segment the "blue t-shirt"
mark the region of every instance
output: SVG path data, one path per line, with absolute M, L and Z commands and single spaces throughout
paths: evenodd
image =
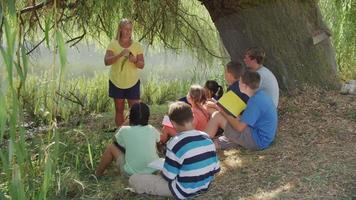
M 240 91 L 239 85 L 239 81 L 236 81 L 227 88 L 227 91 L 231 90 L 232 91 L 237 95 L 238 95 L 246 104 L 249 99 L 249 97 L 245 94 Z
M 252 136 L 257 145 L 262 149 L 267 148 L 273 141 L 275 137 L 277 126 L 278 121 L 277 112 L 276 108 L 271 98 L 267 96 L 265 92 L 259 89 L 249 100 L 246 108 L 240 120 L 242 122 L 246 123 L 252 130 Z

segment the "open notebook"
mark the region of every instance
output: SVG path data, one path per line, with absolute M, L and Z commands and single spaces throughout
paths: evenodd
M 159 170 L 162 170 L 164 165 L 165 159 L 163 158 L 160 158 L 156 159 L 150 163 L 149 162 L 148 167 Z
M 168 116 L 166 115 L 165 114 L 162 121 L 162 125 L 173 128 L 173 126 Z
M 217 105 L 224 109 L 226 112 L 235 117 L 237 117 L 246 107 L 246 103 L 236 94 L 232 91 L 228 91 L 218 100 Z

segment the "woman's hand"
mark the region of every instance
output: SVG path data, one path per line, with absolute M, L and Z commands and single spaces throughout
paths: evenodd
M 130 54 L 130 50 L 126 48 L 124 49 L 120 52 L 120 57 L 125 56 L 129 56 Z
M 137 61 L 137 57 L 135 56 L 131 53 L 129 55 L 129 61 L 133 63 L 136 63 Z

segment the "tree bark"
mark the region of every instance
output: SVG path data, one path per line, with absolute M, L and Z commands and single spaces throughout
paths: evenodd
M 312 85 L 334 88 L 339 84 L 337 80 L 336 71 L 337 67 L 336 63 L 334 50 L 330 41 L 330 31 L 323 22 L 322 17 L 317 2 L 313 0 L 205 0 L 201 0 L 202 4 L 206 7 L 214 23 L 220 34 L 222 41 L 232 60 L 242 62 L 243 56 L 247 48 L 255 46 L 260 46 L 264 48 L 267 56 L 264 65 L 270 69 L 276 76 L 281 89 L 292 89 L 306 83 Z

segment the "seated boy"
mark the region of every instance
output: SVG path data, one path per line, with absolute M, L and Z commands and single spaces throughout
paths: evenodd
M 237 95 L 238 95 L 246 104 L 249 98 L 247 95 L 240 91 L 239 84 L 239 80 L 241 76 L 244 72 L 245 70 L 243 66 L 238 62 L 234 62 L 230 61 L 231 62 L 227 63 L 225 68 L 224 75 L 225 79 L 229 86 L 228 85 L 227 91 L 232 91 Z M 216 104 L 209 101 L 207 104 L 208 110 L 211 114 L 217 110 Z
M 218 139 L 214 141 L 216 148 L 225 149 L 238 146 L 239 145 L 251 150 L 259 150 L 267 148 L 274 140 L 277 127 L 277 111 L 271 98 L 265 94 L 264 90 L 258 90 L 260 81 L 260 75 L 256 72 L 246 71 L 241 78 L 239 85 L 241 91 L 250 97 L 245 110 L 241 117 L 234 118 L 234 117 L 228 114 L 222 109 L 218 112 L 214 113 L 212 118 L 209 122 L 206 131 L 210 136 L 211 138 L 214 137 L 218 128 L 224 128 L 224 136 L 219 137 Z
M 152 173 L 157 171 L 146 166 L 158 157 L 156 146 L 160 139 L 160 133 L 155 128 L 148 124 L 149 116 L 150 115 L 149 108 L 145 103 L 136 103 L 130 108 L 129 121 L 129 126 L 122 126 L 115 135 L 115 140 L 113 144 L 109 144 L 106 149 L 101 158 L 100 164 L 96 170 L 96 176 L 102 176 L 106 168 L 110 165 L 113 160 L 116 160 L 122 173 L 127 175 L 131 175 L 135 173 Z
M 170 139 L 167 144 L 167 151 L 163 168 L 162 175 L 140 174 L 135 174 L 130 177 L 129 182 L 131 187 L 138 193 L 144 193 L 163 196 L 173 196 L 178 199 L 186 199 L 207 190 L 216 173 L 220 170 L 219 164 L 214 144 L 207 134 L 200 131 L 194 130 L 192 110 L 188 104 L 181 102 L 176 102 L 171 104 L 168 113 L 170 120 L 177 131 L 177 135 Z

